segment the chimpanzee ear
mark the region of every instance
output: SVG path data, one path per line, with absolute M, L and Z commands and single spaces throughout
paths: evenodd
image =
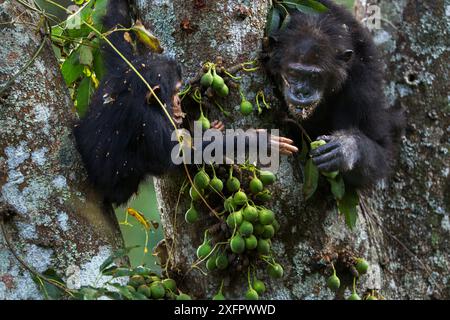
M 345 62 L 349 62 L 353 56 L 353 50 L 352 50 L 348 49 L 350 50 L 345 50 L 344 52 L 340 54 L 339 59 Z

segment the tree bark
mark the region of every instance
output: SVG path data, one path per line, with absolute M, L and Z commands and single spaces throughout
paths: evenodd
M 14 1 L 0 1 L 0 14 L 2 18 L 0 59 L 0 89 L 4 86 L 31 58 L 43 42 L 43 48 L 35 60 L 0 97 L 0 126 L 1 130 L 0 149 L 0 224 L 6 237 L 0 236 L 0 299 L 42 299 L 42 295 L 32 280 L 27 267 L 41 273 L 50 268 L 63 275 L 69 288 L 93 284 L 99 272 L 98 267 L 113 251 L 124 246 L 115 216 L 108 212 L 103 212 L 102 203 L 89 188 L 81 161 L 75 148 L 71 132 L 76 117 L 70 97 L 48 39 L 44 39 L 39 29 L 39 15 Z M 23 265 L 14 257 L 13 252 L 22 260 Z
M 448 92 L 445 88 L 448 81 L 448 11 L 440 0 L 428 5 L 425 1 L 380 1 L 384 14 L 400 31 L 383 24 L 384 29 L 377 32 L 377 42 L 385 40 L 386 61 L 390 71 L 386 89 L 392 103 L 401 103 L 408 108 L 410 117 L 407 135 L 403 142 L 400 168 L 391 182 L 380 184 L 372 194 L 363 196 L 357 228 L 352 233 L 345 225 L 343 217 L 339 216 L 328 190 L 322 187 L 312 199 L 305 201 L 302 195 L 302 169 L 297 158 L 282 158 L 271 206 L 282 227 L 273 242 L 274 256 L 285 268 L 283 280 L 270 280 L 260 270 L 257 277 L 264 279 L 270 290 L 261 297 L 267 299 L 331 299 L 336 296 L 324 284 L 330 270 L 322 267 L 323 257 L 330 255 L 365 257 L 371 264 L 370 272 L 357 283 L 360 294 L 374 288 L 387 298 L 396 299 L 437 297 L 448 298 L 449 230 L 449 202 L 445 195 L 449 190 L 449 144 Z M 136 0 L 136 6 L 144 22 L 161 39 L 164 46 L 185 68 L 185 78 L 192 77 L 205 61 L 214 61 L 215 57 L 222 56 L 227 66 L 256 58 L 260 52 L 269 1 L 232 1 Z M 185 275 L 184 287 L 196 298 L 210 298 L 217 290 L 222 278 L 226 278 L 225 297 L 242 298 L 247 288 L 245 275 L 212 274 L 207 276 L 190 267 L 196 258 L 195 250 L 202 241 L 204 225 L 187 226 L 183 218 L 189 202 L 187 193 L 177 200 L 183 177 L 179 172 L 155 181 L 164 229 L 174 268 Z M 259 118 L 240 119 L 234 111 L 232 121 L 224 119 L 228 127 L 271 127 L 275 124 L 270 112 Z M 260 71 L 242 84 L 250 99 L 263 85 L 267 93 L 271 87 Z M 352 278 L 344 275 L 342 288 L 336 297 L 341 298 L 349 294 Z M 406 73 L 410 68 L 421 81 L 416 87 L 405 82 Z M 227 102 L 226 109 L 231 110 L 241 101 L 236 93 Z M 236 12 L 241 5 L 252 10 L 250 16 L 244 18 Z M 274 96 L 270 94 L 270 100 L 276 104 Z
M 402 146 L 400 164 L 389 186 L 383 186 L 374 192 L 372 206 L 374 213 L 381 219 L 385 235 L 385 245 L 383 251 L 383 287 L 388 297 L 413 299 L 432 298 L 449 299 L 450 295 L 449 271 L 450 267 L 450 225 L 449 221 L 450 209 L 450 181 L 449 177 L 450 165 L 450 113 L 449 78 L 450 46 L 450 3 L 444 0 L 430 1 L 419 1 L 405 0 L 392 2 L 384 0 L 372 1 L 359 0 L 357 4 L 357 14 L 359 18 L 370 16 L 371 12 L 367 12 L 370 4 L 379 6 L 382 14 L 381 29 L 374 30 L 375 40 L 384 54 L 387 78 L 386 85 L 386 93 L 391 105 L 399 105 L 406 110 L 408 124 Z M 394 235 L 398 240 L 385 234 Z

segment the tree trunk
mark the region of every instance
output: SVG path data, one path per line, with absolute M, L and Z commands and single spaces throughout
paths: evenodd
M 0 97 L 0 126 L 1 130 L 0 149 L 0 224 L 5 238 L 0 235 L 0 299 L 38 299 L 42 298 L 27 269 L 41 273 L 51 268 L 65 277 L 69 288 L 92 284 L 99 273 L 98 266 L 115 250 L 124 245 L 115 217 L 109 212 L 103 212 L 101 201 L 89 189 L 82 164 L 74 145 L 71 131 L 75 118 L 73 105 L 48 39 L 44 39 L 39 31 L 39 15 L 14 1 L 0 1 L 0 14 L 2 20 L 0 74 L 0 89 L 31 59 L 42 42 L 43 48 L 35 60 Z M 14 257 L 13 252 L 22 260 L 23 265 Z
M 364 196 L 356 230 L 351 233 L 346 226 L 326 188 L 320 189 L 315 197 L 306 202 L 302 195 L 302 171 L 298 158 L 282 158 L 271 206 L 282 226 L 273 243 L 274 256 L 284 267 L 284 277 L 280 280 L 268 280 L 264 272 L 258 271 L 258 278 L 264 279 L 270 290 L 261 297 L 267 299 L 330 299 L 336 296 L 324 284 L 330 270 L 323 268 L 323 258 L 328 255 L 365 257 L 371 264 L 370 272 L 358 282 L 358 292 L 375 289 L 387 298 L 402 299 L 409 298 L 450 297 L 445 287 L 448 279 L 449 202 L 443 195 L 449 191 L 448 123 L 448 94 L 444 87 L 448 81 L 448 42 L 448 7 L 446 18 L 442 0 L 431 4 L 419 1 L 382 2 L 385 15 L 404 32 L 398 33 L 387 24 L 376 39 L 388 43 L 387 61 L 391 71 L 387 89 L 391 102 L 405 104 L 410 112 L 409 129 L 403 144 L 401 165 L 394 178 L 389 184 L 381 184 L 371 196 Z M 144 22 L 162 40 L 163 46 L 183 64 L 185 78 L 192 77 L 205 61 L 214 61 L 217 56 L 222 56 L 227 66 L 254 59 L 260 52 L 269 1 L 232 1 L 136 0 L 136 6 Z M 179 172 L 155 181 L 164 229 L 174 268 L 185 275 L 185 289 L 196 298 L 210 298 L 217 290 L 223 277 L 227 280 L 224 291 L 226 298 L 242 298 L 247 288 L 246 276 L 223 274 L 204 275 L 191 267 L 196 258 L 195 251 L 202 241 L 204 225 L 187 226 L 183 218 L 189 202 L 187 193 L 177 201 L 183 177 Z M 269 111 L 261 118 L 251 117 L 247 120 L 239 119 L 234 111 L 232 121 L 223 118 L 227 126 L 242 127 L 274 127 L 274 122 Z M 268 93 L 271 87 L 260 71 L 242 84 L 245 93 L 251 98 L 263 86 Z M 408 65 L 419 81 L 417 87 L 404 83 Z M 338 291 L 337 298 L 348 295 L 352 279 L 350 275 L 341 279 L 346 289 Z M 238 94 L 233 94 L 225 107 L 231 111 L 240 101 Z M 237 13 L 240 6 L 250 9 L 251 15 L 244 17 Z M 426 129 L 422 123 L 429 123 Z M 442 78 L 443 82 L 433 83 Z M 269 95 L 274 104 L 273 94 Z
M 385 245 L 383 251 L 383 289 L 389 297 L 395 298 L 422 299 L 427 297 L 445 299 L 450 298 L 449 272 L 450 268 L 450 200 L 450 156 L 450 98 L 449 93 L 450 33 L 450 4 L 447 0 L 427 1 L 414 1 L 410 0 L 394 1 L 379 0 L 370 2 L 380 7 L 382 16 L 381 25 L 382 29 L 374 30 L 375 40 L 384 54 L 387 75 L 386 92 L 391 105 L 400 105 L 406 110 L 408 125 L 403 143 L 399 167 L 389 187 L 381 188 L 374 193 L 372 204 L 373 211 L 381 219 L 385 235 Z M 359 0 L 357 6 L 357 16 L 361 18 L 374 13 L 369 10 L 369 1 Z M 385 234 L 394 235 L 398 240 Z

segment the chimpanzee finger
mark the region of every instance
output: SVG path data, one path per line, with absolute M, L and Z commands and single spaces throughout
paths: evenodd
M 339 149 L 334 149 L 329 152 L 312 158 L 313 161 L 317 166 L 332 160 L 338 157 L 339 151 Z
M 299 151 L 298 148 L 290 144 L 286 143 L 280 143 L 279 145 L 280 151 L 282 151 L 286 150 L 290 152 L 294 152 L 295 153 Z
M 324 145 L 317 148 L 318 149 L 312 150 L 310 151 L 310 155 L 313 157 L 315 157 L 328 152 L 337 148 L 341 146 L 340 145 L 337 141 L 333 141 Z
M 270 137 L 271 141 L 276 142 L 291 144 L 291 146 L 294 142 L 294 141 L 288 138 L 284 137 L 277 136 L 271 135 Z
M 332 160 L 321 164 L 316 166 L 318 167 L 319 171 L 322 171 L 327 172 L 338 171 L 341 169 L 340 166 L 340 159 L 336 158 Z
M 294 141 L 288 138 L 284 137 L 278 137 L 279 141 L 283 143 L 293 144 L 294 142 Z

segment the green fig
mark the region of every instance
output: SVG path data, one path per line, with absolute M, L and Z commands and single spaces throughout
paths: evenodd
M 210 182 L 210 178 L 207 173 L 203 170 L 200 170 L 194 177 L 193 181 L 197 189 L 204 189 L 208 186 Z
M 220 97 L 224 97 L 228 96 L 229 92 L 229 88 L 228 86 L 224 84 L 220 89 L 216 91 L 217 93 Z
M 203 87 L 210 87 L 212 85 L 213 81 L 213 76 L 210 68 L 201 78 L 200 83 Z
M 261 180 L 255 177 L 250 182 L 249 187 L 250 191 L 254 194 L 256 194 L 264 190 L 264 186 Z
M 273 265 L 271 264 L 269 264 L 267 268 L 267 271 L 270 277 L 277 279 L 281 278 L 283 275 L 284 271 L 281 265 L 277 263 Z
M 253 206 L 249 205 L 245 207 L 242 212 L 243 216 L 243 218 L 247 221 L 251 222 L 255 222 L 259 221 L 259 217 L 258 210 Z
M 244 220 L 239 227 L 239 233 L 244 237 L 249 237 L 253 232 L 253 227 L 252 223 L 245 220 Z
M 137 292 L 138 292 L 144 295 L 148 298 L 152 297 L 151 296 L 151 291 L 150 287 L 144 284 L 138 287 Z
M 339 289 L 340 285 L 340 279 L 335 275 L 337 274 L 334 274 L 328 278 L 327 281 L 327 285 L 331 290 L 336 291 Z
M 248 199 L 247 196 L 244 192 L 240 191 L 239 191 L 235 193 L 233 197 L 233 202 L 236 206 L 240 206 L 245 204 L 246 203 Z
M 360 296 L 355 292 L 354 292 L 346 299 L 349 300 L 361 300 Z
M 220 254 L 219 254 L 216 259 L 216 265 L 219 270 L 223 270 L 227 268 L 228 266 L 228 258 L 226 254 L 224 253 Z
M 242 212 L 243 211 L 239 210 L 228 215 L 226 222 L 230 229 L 234 229 L 233 230 L 239 226 L 242 222 L 243 221 Z
M 261 235 L 262 238 L 265 239 L 269 239 L 273 237 L 275 233 L 274 227 L 271 225 L 266 225 L 265 224 L 263 233 Z
M 356 260 L 356 264 L 355 267 L 359 274 L 361 275 L 366 274 L 369 268 L 369 264 L 368 263 L 365 259 L 361 258 L 360 258 Z
M 176 284 L 175 280 L 169 278 L 165 278 L 167 279 L 162 280 L 162 283 L 165 289 L 168 290 L 173 291 L 171 292 L 176 292 L 177 287 Z
M 153 299 L 160 299 L 164 297 L 165 295 L 165 289 L 161 282 L 155 282 L 150 285 L 151 295 Z
M 185 220 L 186 222 L 191 224 L 197 222 L 199 218 L 199 214 L 197 210 L 195 209 L 193 205 L 191 205 L 191 206 L 187 211 L 185 215 Z
M 192 300 L 190 296 L 184 293 L 180 293 L 176 298 L 176 300 Z
M 252 113 L 253 111 L 253 107 L 252 103 L 246 100 L 243 100 L 240 105 L 240 111 L 242 115 L 246 116 Z
M 245 298 L 248 300 L 258 300 L 259 298 L 259 296 L 256 290 L 252 288 L 249 288 L 245 295 Z
M 212 300 L 226 300 L 224 295 L 222 293 L 218 293 L 214 296 L 213 296 Z
M 232 252 L 235 253 L 240 254 L 244 252 L 245 250 L 245 242 L 243 238 L 239 235 L 235 235 L 231 240 L 230 243 L 230 247 Z
M 273 212 L 271 210 L 267 209 L 263 209 L 259 211 L 259 222 L 263 225 L 268 225 L 273 223 L 275 216 Z
M 210 182 L 210 188 L 218 192 L 222 192 L 223 188 L 223 181 L 216 177 L 213 177 Z
M 267 240 L 259 238 L 257 242 L 257 249 L 258 253 L 264 255 L 268 255 L 270 252 L 270 242 Z
M 232 192 L 236 192 L 239 191 L 240 187 L 240 182 L 236 177 L 232 177 L 227 180 L 226 184 L 228 191 Z
M 203 190 L 200 190 L 193 187 L 195 186 L 191 186 L 189 193 L 192 200 L 195 201 L 200 201 L 201 199 L 201 195 L 203 194 Z
M 258 241 L 256 237 L 257 236 L 251 235 L 243 240 L 245 240 L 245 246 L 247 250 L 253 250 L 257 248 Z
M 212 87 L 217 93 L 225 84 L 224 79 L 220 76 L 217 74 L 215 70 L 213 70 L 212 72 L 213 78 Z
M 276 177 L 275 176 L 272 172 L 268 171 L 260 171 L 260 173 L 259 177 L 262 182 L 264 185 L 268 185 L 272 184 L 276 181 Z
M 253 283 L 253 287 L 259 295 L 263 294 L 266 290 L 266 288 L 264 282 L 260 280 L 256 279 L 255 279 Z
M 199 259 L 203 259 L 206 257 L 211 253 L 212 249 L 210 244 L 208 240 L 198 247 L 197 252 L 197 256 Z

